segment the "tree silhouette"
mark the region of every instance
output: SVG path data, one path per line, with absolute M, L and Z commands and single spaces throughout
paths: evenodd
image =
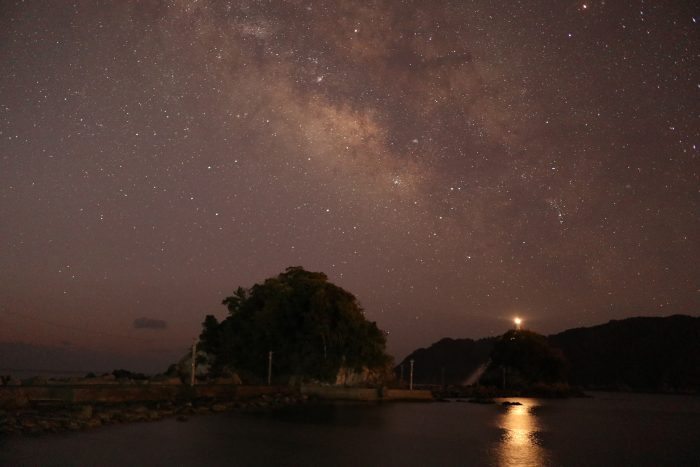
M 220 323 L 211 314 L 205 318 L 200 339 L 202 349 L 214 355 L 213 371 L 217 372 L 226 367 L 233 368 L 249 379 L 261 379 L 266 372 L 268 351 L 274 351 L 274 374 L 279 379 L 293 375 L 332 382 L 342 366 L 356 370 L 383 367 L 390 361 L 385 352 L 385 334 L 372 322 L 368 321 L 355 297 L 349 292 L 331 283 L 323 273 L 306 271 L 301 267 L 289 267 L 285 272 L 247 289 L 239 288 L 222 302 L 228 308 L 229 316 Z
M 553 383 L 566 381 L 567 364 L 563 353 L 548 342 L 546 337 L 528 330 L 511 330 L 504 334 L 495 344 L 491 356 L 491 365 L 482 381 L 497 380 L 500 368 L 506 368 L 509 375 L 510 386 L 527 385 L 538 383 Z

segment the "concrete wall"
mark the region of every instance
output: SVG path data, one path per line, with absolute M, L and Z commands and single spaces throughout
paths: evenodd
M 396 389 L 385 389 L 383 396 L 384 400 L 392 400 L 415 401 L 429 401 L 433 400 L 433 396 L 431 391 L 425 390 L 418 390 Z
M 8 386 L 0 387 L 0 408 L 22 406 L 33 403 L 61 402 L 66 403 L 110 403 L 147 401 L 181 400 L 203 397 L 225 400 L 244 399 L 269 394 L 285 393 L 289 392 L 289 387 L 267 386 L 207 385 L 197 385 L 193 387 L 182 385 L 156 384 L 110 384 L 106 385 L 48 385 L 26 386 Z
M 434 399 L 430 391 L 422 390 L 412 390 L 377 388 L 365 388 L 334 386 L 302 386 L 301 391 L 305 395 L 317 397 L 323 400 L 343 400 L 366 401 L 430 401 Z
M 237 400 L 257 397 L 267 394 L 289 393 L 294 390 L 287 386 L 251 386 L 220 384 L 203 384 L 192 387 L 180 384 L 108 384 L 102 385 L 92 384 L 16 386 L 0 386 L 0 408 L 8 408 L 21 407 L 38 403 L 99 403 L 146 402 L 208 398 L 220 400 Z M 325 400 L 382 401 L 429 401 L 433 399 L 431 391 L 415 390 L 334 386 L 301 386 L 301 394 Z
M 344 400 L 367 401 L 376 401 L 380 400 L 378 389 L 374 388 L 361 388 L 337 386 L 301 386 L 301 394 L 309 396 L 316 397 L 323 400 Z

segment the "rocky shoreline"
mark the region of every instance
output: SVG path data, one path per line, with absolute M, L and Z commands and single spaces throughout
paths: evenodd
M 172 401 L 82 404 L 59 404 L 55 403 L 35 404 L 29 407 L 10 409 L 0 409 L 0 435 L 38 435 L 68 431 L 80 431 L 113 424 L 156 421 L 168 418 L 174 418 L 185 423 L 189 417 L 206 414 L 236 411 L 265 411 L 292 405 L 302 404 L 308 401 L 308 396 L 285 393 L 277 393 L 241 400 L 224 401 L 209 399 L 197 399 L 189 401 Z

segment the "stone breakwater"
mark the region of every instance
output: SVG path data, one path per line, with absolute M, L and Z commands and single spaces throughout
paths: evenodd
M 147 382 L 125 382 L 118 384 L 75 384 L 65 383 L 40 385 L 0 386 L 0 409 L 25 407 L 34 404 L 41 404 L 54 402 L 61 403 L 111 403 L 135 401 L 158 401 L 203 399 L 207 398 L 221 400 L 243 399 L 260 396 L 264 394 L 281 393 L 289 392 L 289 388 L 284 386 L 248 386 L 224 384 L 200 384 L 193 386 L 178 384 L 163 384 Z
M 295 388 L 286 386 L 252 386 L 233 384 L 198 384 L 194 386 L 150 381 L 128 381 L 105 384 L 102 380 L 90 385 L 83 380 L 76 382 L 53 382 L 41 384 L 8 385 L 0 386 L 0 434 L 37 434 L 64 431 L 76 431 L 117 423 L 153 421 L 175 416 L 182 421 L 193 415 L 238 410 L 265 410 L 303 403 L 309 400 L 342 400 L 376 402 L 393 401 L 430 401 L 434 399 L 429 391 L 410 391 L 400 389 L 310 385 Z
M 198 415 L 234 411 L 263 411 L 306 402 L 308 398 L 302 395 L 285 392 L 261 394 L 238 400 L 220 400 L 208 398 L 200 398 L 187 401 L 181 400 L 164 401 L 126 402 L 98 402 L 89 404 L 79 403 L 44 402 L 31 404 L 20 408 L 0 409 L 0 436 L 24 434 L 36 435 L 66 431 L 80 431 L 112 424 L 155 421 L 174 417 L 178 420 L 185 422 L 189 417 Z
M 355 401 L 378 402 L 403 401 L 421 401 L 425 402 L 434 400 L 431 391 L 421 390 L 393 389 L 384 387 L 370 388 L 335 386 L 303 385 L 300 387 L 301 394 L 316 398 L 323 400 L 340 400 Z

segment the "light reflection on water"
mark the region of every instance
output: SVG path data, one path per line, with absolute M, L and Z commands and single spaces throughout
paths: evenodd
M 499 466 L 540 466 L 547 465 L 548 453 L 542 446 L 539 439 L 541 428 L 537 417 L 533 410 L 536 406 L 536 401 L 531 399 L 518 400 L 522 405 L 507 406 L 498 421 L 499 428 L 503 431 L 500 442 L 496 448 L 496 455 Z

